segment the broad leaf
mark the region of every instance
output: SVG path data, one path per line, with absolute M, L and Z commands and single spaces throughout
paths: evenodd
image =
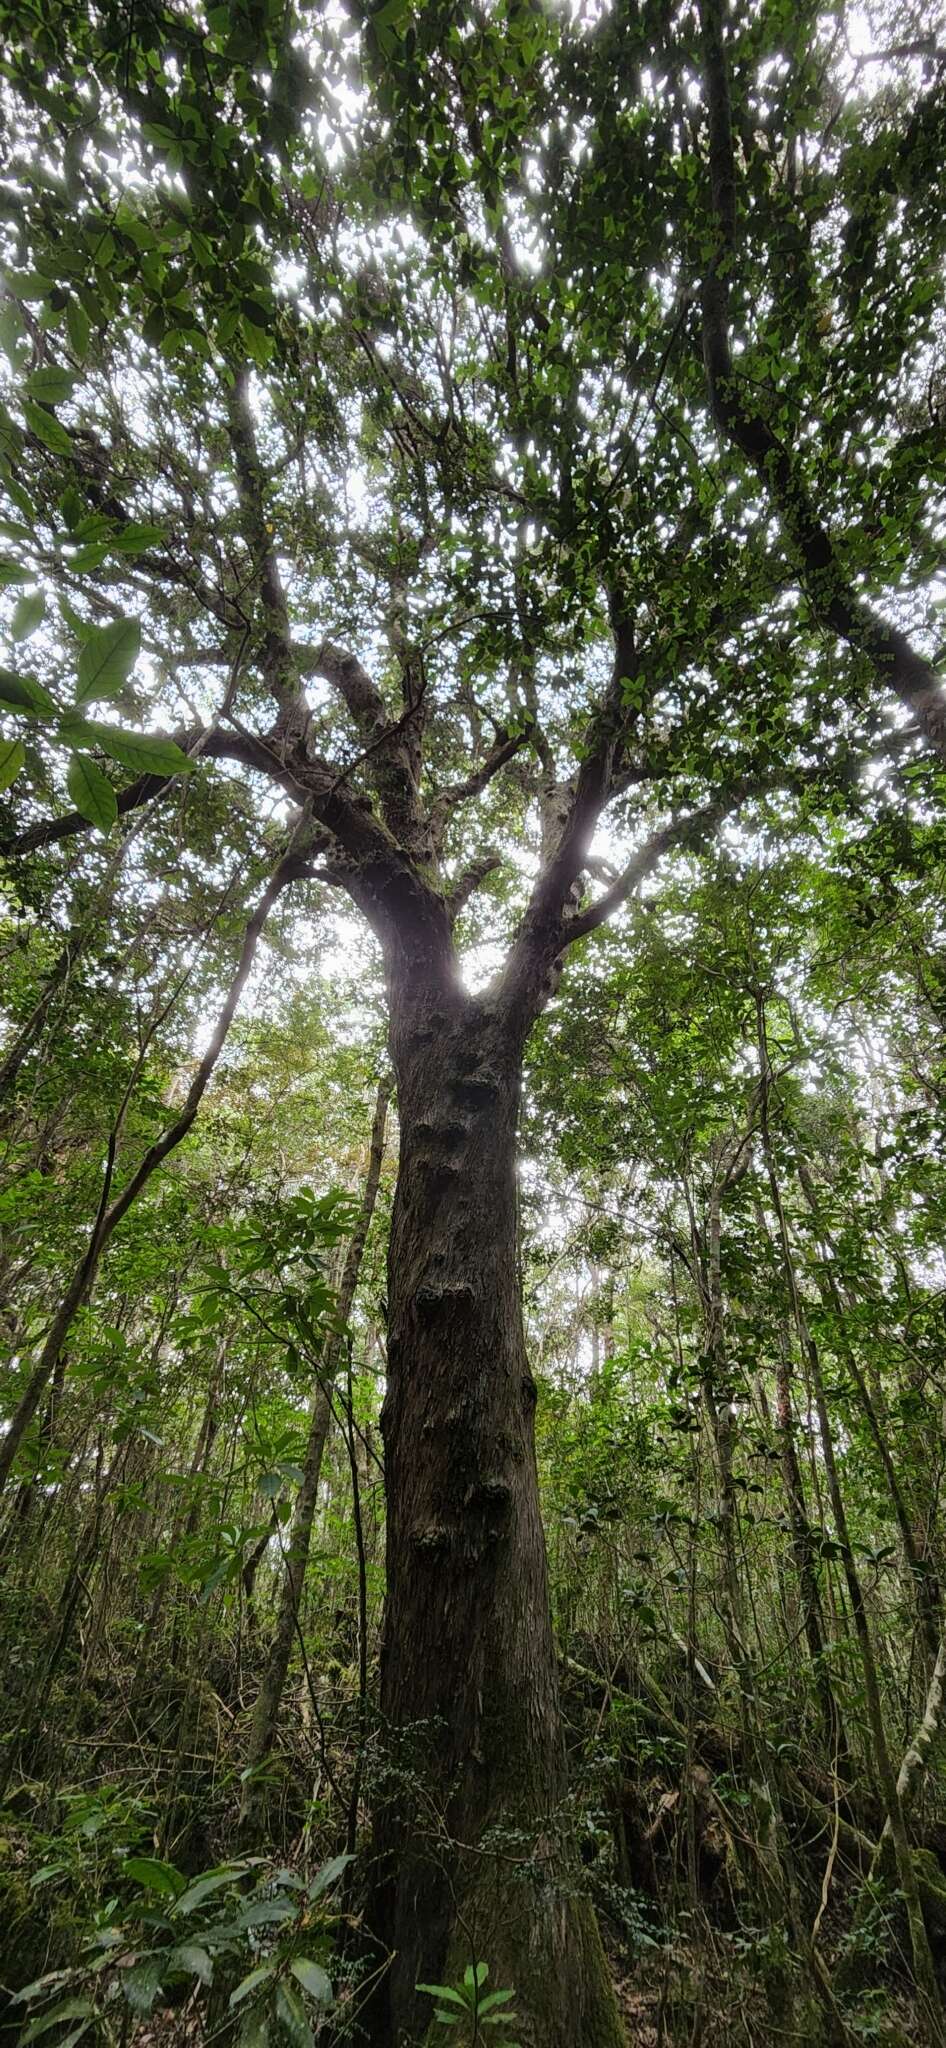
M 140 628 L 137 620 L 122 617 L 107 626 L 93 628 L 79 653 L 77 703 L 81 705 L 113 696 L 122 688 L 137 660 L 140 647 Z
M 10 709 L 41 718 L 56 717 L 57 708 L 50 694 L 35 678 L 0 668 L 0 708 Z
M 511 1989 L 505 1989 L 492 1992 L 480 2001 L 478 2005 L 478 2017 L 481 2019 L 501 2005 L 507 2004 L 515 1998 L 515 1991 Z
M 230 1996 L 229 2005 L 231 2009 L 239 2005 L 262 1985 L 272 1979 L 275 1973 L 274 1965 L 262 1965 L 250 1972 L 237 1986 Z
M 138 1856 L 127 1859 L 123 1866 L 123 1873 L 148 1889 L 166 1896 L 177 1897 L 185 1887 L 186 1879 L 174 1866 L 157 1858 Z
M 87 354 L 90 336 L 90 323 L 83 307 L 78 299 L 70 298 L 66 310 L 66 323 L 70 344 L 76 357 L 82 362 Z
M 68 457 L 73 451 L 73 443 L 70 435 L 54 415 L 35 401 L 24 400 L 23 411 L 29 428 L 51 453 Z
M 76 810 L 105 833 L 115 824 L 118 815 L 115 791 L 99 767 L 84 755 L 74 754 L 71 760 L 67 777 L 68 790 Z
M 131 522 L 118 533 L 113 536 L 110 542 L 111 553 L 135 555 L 163 545 L 168 538 L 166 528 L 153 524 Z
M 29 2043 L 39 2038 L 52 2027 L 60 2025 L 68 2019 L 79 2018 L 88 2019 L 95 2015 L 95 2006 L 86 1998 L 73 1998 L 65 2001 L 38 2017 L 29 2024 L 20 2037 L 23 2048 Z
M 127 732 L 119 727 L 102 725 L 98 727 L 99 742 L 113 758 L 134 773 L 170 776 L 190 771 L 194 764 L 176 743 L 160 736 Z
M 19 773 L 25 761 L 25 751 L 22 741 L 18 740 L 7 741 L 0 739 L 0 793 L 8 788 Z
M 313 1901 L 320 1897 L 337 1879 L 354 1859 L 351 1854 L 343 1852 L 326 1862 L 311 1881 L 308 1888 L 309 1899 Z
M 155 1957 L 145 1956 L 122 1975 L 122 1988 L 127 2002 L 134 2012 L 144 2015 L 150 2012 L 162 1988 L 162 1976 L 159 1961 Z
M 30 396 L 47 404 L 55 405 L 70 397 L 77 380 L 75 374 L 58 366 L 50 366 L 37 369 L 28 377 L 25 388 Z
M 243 2017 L 238 2038 L 238 2048 L 268 2048 L 270 2036 L 267 2015 L 249 2011 Z
M 44 593 L 38 590 L 21 597 L 15 608 L 11 624 L 11 634 L 14 641 L 19 643 L 28 639 L 37 629 L 45 616 L 46 602 Z
M 196 1880 L 185 1889 L 176 1900 L 172 1911 L 175 1916 L 190 1914 L 207 1898 L 219 1890 L 232 1884 L 250 1865 L 244 1862 L 220 1867 Z
M 183 1943 L 172 1952 L 172 1959 L 191 1972 L 205 1985 L 210 1985 L 213 1978 L 213 1963 L 206 1949 L 195 1943 Z
M 451 2001 L 465 2011 L 468 2009 L 468 2001 L 452 1987 L 438 1984 L 418 1983 L 415 1989 L 432 1997 L 438 1999 Z
M 304 1957 L 296 1957 L 291 1960 L 290 1968 L 306 1993 L 319 2003 L 327 2005 L 331 2003 L 333 1998 L 332 1984 L 325 1970 L 317 1963 Z
M 313 2036 L 301 1999 L 296 1991 L 283 1979 L 276 1986 L 276 2012 L 294 2048 L 312 2048 Z

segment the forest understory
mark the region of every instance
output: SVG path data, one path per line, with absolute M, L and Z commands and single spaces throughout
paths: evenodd
M 915 0 L 0 0 L 0 2043 L 78 2048 L 946 2048 L 946 188 L 946 17 Z

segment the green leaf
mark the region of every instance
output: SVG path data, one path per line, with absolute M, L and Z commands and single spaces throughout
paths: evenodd
M 66 307 L 66 325 L 70 343 L 74 353 L 80 360 L 84 360 L 87 353 L 90 336 L 90 323 L 87 315 L 79 300 L 71 297 Z
M 172 1953 L 172 1960 L 179 1963 L 184 1968 L 190 1971 L 205 1985 L 210 1985 L 213 1977 L 213 1963 L 206 1949 L 195 1943 L 186 1943 L 177 1947 Z
M 57 2044 L 57 2048 L 73 2048 L 88 2030 L 93 2023 L 93 2015 L 82 2020 L 77 2028 L 73 2029 Z
M 229 2000 L 229 2007 L 232 2009 L 240 2004 L 264 1983 L 269 1981 L 275 1974 L 275 1967 L 271 1965 L 263 1965 L 254 1969 L 242 1980 L 231 1994 Z
M 416 1983 L 415 1989 L 436 1999 L 445 1999 L 454 2003 L 464 2011 L 468 2010 L 468 2001 L 453 1987 L 438 1984 Z
M 113 758 L 134 773 L 168 776 L 189 772 L 195 765 L 176 743 L 160 736 L 127 732 L 122 728 L 98 724 L 99 742 Z
M 178 1897 L 186 1885 L 186 1879 L 174 1866 L 157 1858 L 140 1856 L 127 1859 L 122 1867 L 125 1874 L 148 1889 L 167 1896 Z
M 21 272 L 6 276 L 7 287 L 18 299 L 33 301 L 45 299 L 52 288 L 52 280 L 37 272 Z
M 392 55 L 396 52 L 399 40 L 406 31 L 410 13 L 410 0 L 384 0 L 384 4 L 371 15 L 371 24 L 377 36 L 379 47 L 384 55 Z
M 5 300 L 0 308 L 0 347 L 13 366 L 17 366 L 19 345 L 22 341 L 24 334 L 24 323 L 18 307 L 13 300 Z
M 49 405 L 55 405 L 70 397 L 77 381 L 76 374 L 57 365 L 50 365 L 34 370 L 27 380 L 25 388 L 29 396 Z
M 177 1899 L 172 1910 L 174 1915 L 188 1914 L 215 1892 L 234 1883 L 235 1879 L 250 1867 L 249 1863 L 244 1862 L 222 1866 L 194 1881 Z
M 100 567 L 111 551 L 107 541 L 80 546 L 68 557 L 67 566 L 74 574 L 84 574 Z
M 116 695 L 123 686 L 137 660 L 140 648 L 140 629 L 138 621 L 123 617 L 105 626 L 92 628 L 82 648 L 79 656 L 77 701 L 80 705 Z
M 311 1902 L 316 1900 L 331 1886 L 354 1859 L 351 1854 L 343 1852 L 331 1859 L 322 1866 L 311 1881 L 308 1888 L 308 1896 Z
M 27 399 L 22 405 L 27 424 L 36 437 L 54 454 L 68 456 L 73 452 L 73 445 L 71 437 L 59 421 L 41 405 Z
M 55 717 L 57 708 L 48 691 L 33 677 L 15 673 L 6 669 L 0 669 L 0 708 L 12 710 L 43 718 Z
M 313 2037 L 301 1999 L 291 1986 L 284 1980 L 277 1983 L 276 1992 L 276 2012 L 294 2048 L 312 2048 Z
M 44 617 L 46 606 L 45 594 L 38 590 L 24 595 L 18 602 L 14 610 L 11 625 L 11 634 L 14 642 L 19 643 L 29 638 L 37 629 Z
M 105 833 L 115 824 L 118 815 L 115 791 L 96 764 L 83 755 L 75 754 L 71 760 L 67 777 L 67 785 L 74 808 Z
M 28 568 L 9 557 L 0 556 L 0 588 L 31 581 L 31 572 Z
M 47 1997 L 56 1985 L 61 1986 L 77 1975 L 78 1971 L 62 1969 L 45 1973 L 38 1979 L 32 1981 L 11 1995 L 11 2003 L 31 2003 L 39 1996 Z
M 61 743 L 73 750 L 88 750 L 94 747 L 103 748 L 103 733 L 106 729 L 100 722 L 82 718 L 77 712 L 69 711 L 62 716 L 57 737 Z
M 129 2005 L 136 2013 L 145 2014 L 150 2012 L 162 1988 L 161 1973 L 157 1958 L 146 1956 L 122 1975 L 122 1989 Z
M 60 498 L 58 508 L 67 528 L 72 531 L 78 527 L 83 519 L 83 507 L 82 500 L 74 485 L 69 485 Z M 60 597 L 60 607 L 65 611 L 68 601 Z M 85 631 L 88 622 L 79 621 Z
M 31 2022 L 20 2037 L 21 2043 L 25 2045 L 38 2038 L 51 2027 L 73 2018 L 89 2018 L 95 2016 L 95 2006 L 86 1998 L 74 1998 L 66 2000 Z
M 238 2048 L 268 2048 L 269 2038 L 269 2023 L 265 2014 L 249 2011 L 243 2016 L 238 2037 Z
M 291 1900 L 283 1899 L 256 1900 L 249 1905 L 238 1915 L 235 1926 L 240 1931 L 260 1926 L 272 1926 L 284 1924 L 288 1920 L 294 1917 L 296 1909 Z
M 167 529 L 159 525 L 140 522 L 131 522 L 110 540 L 110 548 L 112 553 L 133 555 L 144 552 L 164 544 L 168 537 Z
M 330 2005 L 333 1998 L 332 1984 L 325 1970 L 317 1963 L 306 1958 L 294 1957 L 290 1964 L 291 1970 L 308 1995 L 323 2005 Z
M 7 741 L 0 739 L 0 793 L 10 787 L 23 766 L 25 759 L 25 751 L 22 741 L 18 740 Z

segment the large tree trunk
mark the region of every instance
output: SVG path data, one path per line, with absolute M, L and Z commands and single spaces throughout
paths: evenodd
M 473 1960 L 489 1964 L 489 1988 L 515 1987 L 518 2038 L 531 2048 L 617 2048 L 624 2039 L 591 1910 L 567 1884 L 564 1755 L 534 1447 L 535 1386 L 526 1356 L 517 1273 L 516 1132 L 520 1088 L 521 1032 L 487 1000 L 442 992 L 433 1001 L 407 990 L 393 1007 L 392 1052 L 398 1080 L 401 1151 L 389 1259 L 388 1389 L 382 1416 L 386 1458 L 388 1589 L 380 1691 L 388 1775 L 375 1821 L 379 1876 L 375 1929 L 393 1956 L 374 2020 L 374 2038 L 388 2048 L 426 2041 L 433 2008 L 417 1983 L 454 1981 Z

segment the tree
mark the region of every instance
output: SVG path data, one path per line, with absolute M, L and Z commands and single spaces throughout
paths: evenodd
M 14 861 L 88 832 L 147 834 L 169 803 L 212 862 L 247 811 L 268 812 L 271 880 L 247 926 L 247 945 L 285 885 L 343 893 L 364 919 L 381 956 L 401 1142 L 389 1257 L 385 1445 L 387 1596 L 380 1707 L 392 1763 L 376 1799 L 374 1933 L 392 1956 L 372 2021 L 378 2041 L 422 2039 L 429 2009 L 417 1983 L 444 1980 L 471 1940 L 519 1995 L 536 2048 L 622 2038 L 591 1915 L 571 1882 L 560 1823 L 566 1783 L 517 1261 L 516 1142 L 524 1053 L 571 950 L 616 915 L 668 855 L 705 844 L 738 811 L 744 830 L 860 812 L 865 762 L 893 795 L 898 760 L 933 794 L 942 739 L 928 600 L 939 504 L 935 262 L 944 228 L 926 176 L 944 121 L 938 53 L 891 51 L 876 95 L 812 13 L 703 11 L 618 8 L 594 27 L 515 4 L 495 13 L 387 4 L 353 23 L 255 0 L 227 9 L 74 10 L 39 0 L 10 9 L 11 224 L 4 339 L 18 382 L 1 424 L 17 637 L 32 636 L 37 672 L 3 672 Z M 107 1194 L 13 1420 L 7 1464 L 52 1381 L 99 1255 L 143 1184 L 116 1124 Z M 489 901 L 503 962 L 485 988 L 464 972 L 463 932 L 483 929 Z M 65 702 L 63 635 L 43 624 L 42 593 L 75 643 L 78 688 Z M 213 1045 L 220 1051 L 249 960 L 245 952 Z M 179 1117 L 143 1156 L 155 1166 L 183 1133 Z M 88 718 L 88 706 L 113 701 L 135 726 Z M 891 690 L 914 720 L 890 730 Z M 814 518 L 814 474 L 831 520 Z

